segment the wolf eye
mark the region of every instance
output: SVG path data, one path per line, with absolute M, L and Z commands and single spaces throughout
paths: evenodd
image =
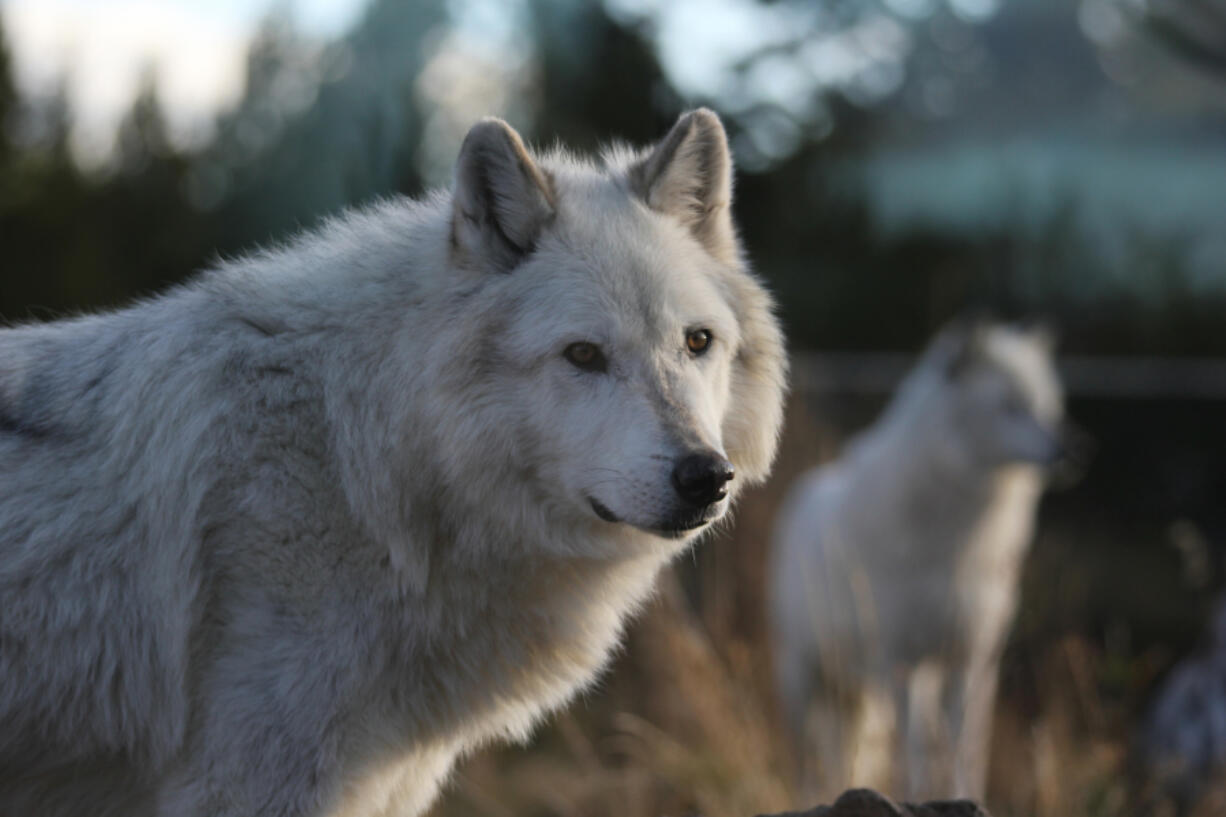
M 707 351 L 710 345 L 712 338 L 710 331 L 706 329 L 699 329 L 686 332 L 686 345 L 689 351 L 696 355 L 702 355 Z
M 607 362 L 603 354 L 597 345 L 587 342 L 575 342 L 566 347 L 563 354 L 568 361 L 581 370 L 595 372 L 603 372 L 607 370 Z

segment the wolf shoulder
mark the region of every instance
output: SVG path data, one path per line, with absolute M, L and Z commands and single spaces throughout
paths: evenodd
M 61 762 L 125 745 L 155 767 L 177 749 L 186 728 L 191 651 L 210 594 L 223 576 L 257 578 L 285 600 L 322 598 L 308 566 L 336 564 L 332 540 L 309 535 L 311 530 L 352 531 L 326 428 L 344 418 L 327 416 L 326 384 L 378 365 L 369 349 L 381 347 L 380 310 L 404 291 L 380 295 L 377 289 L 407 284 L 380 264 L 353 265 L 347 287 L 335 285 L 331 264 L 347 260 L 321 249 L 316 238 L 282 252 L 227 264 L 159 297 L 110 313 L 0 329 L 0 596 L 4 601 L 0 638 L 8 647 L 0 657 L 0 760 L 9 775 L 36 770 L 43 761 L 29 755 L 29 745 L 54 746 Z M 228 547 L 246 538 L 238 530 L 259 531 L 261 542 L 298 542 L 304 568 L 289 570 L 275 547 Z M 399 298 L 399 319 L 403 324 L 415 308 L 415 298 Z M 42 712 L 40 700 L 63 700 L 55 713 Z M 340 221 L 325 232 L 342 234 L 353 225 Z M 356 546 L 366 539 L 356 532 L 343 538 Z M 114 677 L 114 685 L 92 681 L 100 675 Z M 407 286 L 428 287 L 425 275 Z

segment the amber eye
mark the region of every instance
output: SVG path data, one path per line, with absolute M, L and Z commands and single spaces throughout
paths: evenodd
M 565 358 L 576 367 L 584 371 L 603 372 L 607 370 L 607 362 L 599 347 L 589 342 L 579 342 L 568 345 L 563 353 Z
M 696 355 L 704 354 L 709 348 L 712 338 L 710 331 L 705 329 L 698 329 L 687 332 L 686 337 L 686 345 L 689 351 Z

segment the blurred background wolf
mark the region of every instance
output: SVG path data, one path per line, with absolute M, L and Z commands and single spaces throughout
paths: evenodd
M 1047 331 L 978 324 L 948 328 L 938 336 L 875 425 L 854 440 L 838 462 L 800 476 L 788 494 L 776 524 L 767 593 L 772 614 L 776 676 L 781 702 L 794 731 L 802 781 L 817 775 L 824 784 L 815 790 L 834 797 L 848 785 L 872 785 L 919 800 L 951 795 L 983 797 L 999 658 L 1015 609 L 1021 565 L 1029 546 L 1045 472 L 1063 457 L 1063 400 Z
M 445 182 L 462 134 L 483 114 L 503 115 L 530 141 L 548 137 L 586 151 L 615 136 L 641 144 L 665 131 L 680 111 L 705 103 L 724 117 L 736 159 L 736 212 L 750 259 L 778 297 L 793 352 L 794 388 L 782 458 L 770 484 L 745 497 L 734 524 L 679 570 L 673 587 L 636 628 L 604 687 L 540 734 L 528 751 L 480 753 L 463 766 L 438 815 L 746 815 L 798 806 L 786 719 L 778 715 L 767 623 L 766 568 L 769 539 L 783 494 L 800 473 L 837 458 L 847 438 L 870 425 L 929 339 L 953 317 L 984 306 L 1006 319 L 1042 314 L 1061 330 L 1059 365 L 1069 414 L 1096 439 L 1096 458 L 1077 485 L 1043 497 L 1017 585 L 1017 612 L 1002 649 L 984 799 L 995 815 L 1127 815 L 1142 807 L 1214 814 L 1226 810 L 1213 731 L 1194 729 L 1222 695 L 1206 620 L 1223 585 L 1226 363 L 1226 5 L 1220 0 L 688 0 L 361 0 L 197 3 L 186 0 L 2 0 L 0 73 L 0 316 L 17 322 L 118 304 L 178 281 L 216 258 L 284 237 L 349 204 Z M 1191 706 L 1158 706 L 1176 666 L 1205 668 L 1201 682 L 1174 684 Z M 1196 784 L 1149 782 L 1150 762 L 1171 769 L 1170 746 Z

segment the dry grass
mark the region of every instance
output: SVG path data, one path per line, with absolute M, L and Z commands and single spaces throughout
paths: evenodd
M 788 780 L 789 758 L 760 685 L 758 651 L 745 643 L 722 650 L 667 596 L 642 621 L 609 684 L 556 720 L 531 747 L 498 750 L 470 761 L 436 816 L 483 815 L 487 817 L 655 817 L 696 814 L 712 817 L 742 817 L 801 806 Z M 1104 704 L 1096 692 L 1077 688 L 1076 673 L 1100 674 L 1102 660 L 1080 641 L 1058 643 L 1043 660 L 1046 681 L 1036 713 L 1028 713 L 1016 700 L 1002 699 L 998 712 L 988 804 L 997 816 L 1068 817 L 1122 817 L 1131 813 L 1129 783 L 1125 771 L 1128 725 L 1123 714 Z
M 456 789 L 437 815 L 559 815 L 591 817 L 636 817 L 698 813 L 712 817 L 743 817 L 763 811 L 781 811 L 792 802 L 778 732 L 753 679 L 757 669 L 744 658 L 731 661 L 719 654 L 679 599 L 675 585 L 655 602 L 636 631 L 613 679 L 558 719 L 529 750 L 504 749 L 466 764 Z

